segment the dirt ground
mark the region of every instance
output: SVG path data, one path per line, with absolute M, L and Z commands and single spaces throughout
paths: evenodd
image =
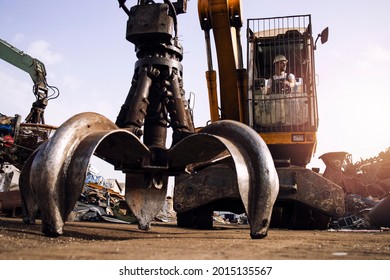
M 151 230 L 147 231 L 139 230 L 136 225 L 122 224 L 103 222 L 67 222 L 64 229 L 64 235 L 57 238 L 49 238 L 42 235 L 40 221 L 35 225 L 26 225 L 18 218 L 0 217 L 0 259 L 5 260 L 222 260 L 267 260 L 332 260 L 336 259 L 361 260 L 390 260 L 390 231 L 296 231 L 271 229 L 266 239 L 252 240 L 249 235 L 249 229 L 247 225 L 224 224 L 215 224 L 213 230 L 202 230 L 178 228 L 175 223 L 154 223 Z

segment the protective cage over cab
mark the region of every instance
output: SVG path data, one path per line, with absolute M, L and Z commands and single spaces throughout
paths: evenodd
M 252 126 L 262 137 L 268 145 L 275 160 L 288 161 L 292 164 L 300 166 L 306 166 L 313 155 L 316 145 L 316 133 L 318 125 L 317 100 L 316 95 L 314 61 L 314 45 L 311 28 L 311 15 L 306 15 L 293 16 L 252 19 L 248 19 L 248 61 L 249 89 L 250 109 L 249 118 Z M 275 79 L 277 63 L 281 58 L 286 60 L 285 79 L 292 79 L 290 88 L 286 90 L 270 87 L 270 83 L 276 84 L 276 81 L 283 82 Z

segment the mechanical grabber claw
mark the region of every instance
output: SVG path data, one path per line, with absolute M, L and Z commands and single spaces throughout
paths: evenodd
M 228 167 L 234 181 L 235 191 L 245 207 L 251 228 L 251 237 L 256 238 L 266 237 L 272 210 L 278 191 L 278 178 L 270 153 L 259 135 L 250 128 L 235 121 L 218 121 L 195 133 L 191 114 L 188 108 L 183 88 L 182 48 L 177 37 L 177 15 L 186 11 L 186 1 L 155 3 L 151 1 L 140 1 L 130 9 L 126 8 L 125 1 L 118 1 L 128 16 L 126 39 L 135 45 L 138 60 L 135 64 L 135 68 L 130 91 L 114 123 L 98 113 L 82 113 L 74 116 L 61 125 L 51 139 L 40 147 L 27 162 L 21 176 L 20 183 L 24 201 L 25 221 L 33 224 L 37 209 L 41 210 L 43 231 L 47 236 L 57 236 L 63 233 L 63 227 L 67 217 L 72 210 L 81 192 L 90 160 L 92 154 L 98 156 L 126 174 L 125 200 L 136 217 L 140 229 L 149 229 L 152 221 L 164 205 L 169 176 L 189 176 L 199 174 L 199 165 L 204 170 L 222 165 Z M 167 131 L 170 126 L 173 131 L 171 148 L 166 148 Z M 208 180 L 204 180 L 205 188 Z M 197 200 L 196 196 L 189 199 Z

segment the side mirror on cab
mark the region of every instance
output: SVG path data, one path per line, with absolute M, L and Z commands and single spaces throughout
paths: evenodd
M 316 50 L 317 44 L 318 39 L 321 38 L 321 44 L 323 44 L 327 42 L 328 41 L 329 29 L 327 26 L 320 34 L 319 33 L 315 41 L 314 48 L 314 50 Z

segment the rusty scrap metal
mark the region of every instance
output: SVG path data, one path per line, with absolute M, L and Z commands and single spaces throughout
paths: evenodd
M 9 213 L 14 217 L 16 216 L 18 211 L 21 207 L 21 199 L 20 192 L 16 190 L 11 190 L 4 192 L 0 192 L 0 213 L 5 214 L 5 213 Z
M 346 216 L 334 221 L 334 224 L 341 223 L 346 223 L 343 221 L 350 221 L 349 217 L 356 217 L 356 221 L 346 226 L 353 227 L 367 228 L 378 227 L 387 227 L 390 225 L 388 211 L 389 211 L 390 175 L 389 169 L 390 163 L 390 148 L 385 151 L 380 153 L 376 156 L 368 159 L 362 159 L 354 164 L 352 161 L 352 155 L 344 152 L 328 153 L 320 157 L 326 163 L 326 169 L 323 176 L 338 183 L 343 189 L 345 193 L 346 209 Z M 357 220 L 361 220 L 365 222 L 357 225 Z
M 376 225 L 378 227 L 390 227 L 390 195 L 388 195 L 388 196 L 376 204 L 369 212 L 369 217 L 372 223 Z

